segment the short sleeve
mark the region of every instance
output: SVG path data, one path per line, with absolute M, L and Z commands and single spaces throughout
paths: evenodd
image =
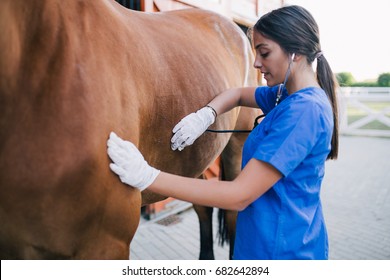
M 255 92 L 255 99 L 260 109 L 266 114 L 268 114 L 275 106 L 276 98 L 279 87 L 279 85 L 272 87 L 264 86 L 258 87 Z M 282 99 L 288 95 L 283 86 L 282 95 Z
M 267 132 L 255 151 L 253 157 L 259 160 L 269 163 L 281 172 L 284 176 L 288 176 L 307 156 L 310 153 L 317 142 L 321 132 L 321 127 L 319 119 L 321 118 L 320 109 L 315 103 L 303 102 L 296 105 L 288 105 L 295 108 L 284 108 L 273 116 L 272 126 L 269 127 Z

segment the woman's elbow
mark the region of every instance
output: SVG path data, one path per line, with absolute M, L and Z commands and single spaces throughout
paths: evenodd
M 237 185 L 235 181 L 230 181 L 231 186 L 233 191 L 228 191 L 224 194 L 229 194 L 224 198 L 224 200 L 222 196 L 220 200 L 225 202 L 223 203 L 225 207 L 220 207 L 228 210 L 241 211 L 248 207 L 254 200 L 249 193 L 243 192 L 241 186 Z
M 235 201 L 232 205 L 232 209 L 229 210 L 240 211 L 238 212 L 242 211 L 250 205 L 251 201 L 247 199 L 240 199 L 242 200 Z

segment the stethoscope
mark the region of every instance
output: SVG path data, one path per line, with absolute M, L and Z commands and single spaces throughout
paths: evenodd
M 267 114 L 264 114 L 260 115 L 255 118 L 254 125 L 253 129 L 251 130 L 220 130 L 207 129 L 206 132 L 219 133 L 248 133 L 252 132 L 252 130 L 255 129 L 258 124 L 259 124 L 259 120 L 265 117 L 266 115 Z M 291 72 L 291 65 L 295 57 L 295 53 L 294 52 L 291 56 L 285 78 L 283 83 L 279 85 L 277 94 L 276 98 L 275 107 L 280 103 L 280 100 L 282 96 L 282 89 L 286 83 Z

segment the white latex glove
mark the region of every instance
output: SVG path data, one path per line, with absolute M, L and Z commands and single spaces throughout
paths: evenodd
M 113 132 L 111 132 L 107 144 L 108 147 L 107 151 L 109 156 L 113 162 L 110 165 L 111 170 L 119 176 L 121 181 L 124 183 L 137 188 L 141 191 L 145 189 L 151 185 L 159 174 L 160 171 L 150 166 L 144 159 L 142 155 L 134 144 L 128 141 L 124 141 Z
M 172 150 L 177 150 L 182 151 L 185 147 L 193 144 L 195 140 L 205 132 L 209 126 L 215 122 L 216 114 L 215 110 L 212 108 L 207 106 L 202 108 L 195 113 L 192 113 L 183 118 L 173 129 L 174 136 L 171 139 L 171 146 Z

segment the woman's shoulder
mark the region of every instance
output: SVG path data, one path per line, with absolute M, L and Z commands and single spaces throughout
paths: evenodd
M 322 88 L 316 87 L 308 87 L 300 90 L 291 95 L 292 99 L 300 100 L 299 101 L 299 103 L 304 105 L 305 106 L 312 106 L 329 107 L 331 110 L 329 99 L 326 93 Z
M 305 88 L 293 94 L 290 104 L 289 104 L 291 111 L 293 111 L 297 114 L 303 116 L 310 116 L 311 121 L 314 122 L 328 123 L 329 125 L 333 124 L 333 112 L 331 104 L 329 99 L 326 93 L 322 88 L 314 87 Z
M 309 87 L 303 88 L 297 91 L 292 95 L 294 95 L 298 97 L 311 97 L 322 96 L 326 96 L 326 95 L 325 91 L 321 88 L 320 87 L 316 87 L 312 86 L 314 87 Z

